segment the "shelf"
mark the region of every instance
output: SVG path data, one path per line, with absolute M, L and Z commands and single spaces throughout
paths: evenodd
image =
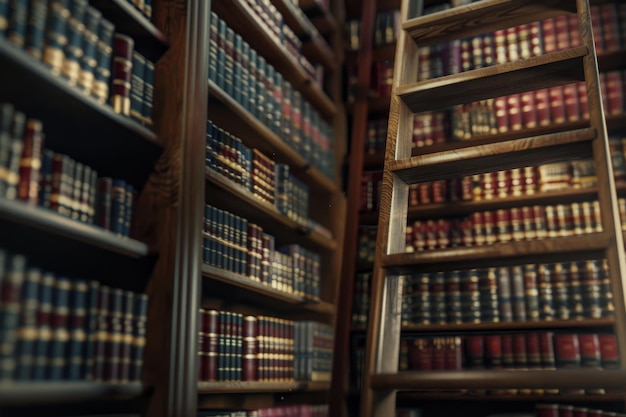
M 49 382 L 31 382 L 19 383 L 3 382 L 0 386 L 0 407 L 16 407 L 20 406 L 29 407 L 36 406 L 75 403 L 87 401 L 95 401 L 104 400 L 111 401 L 137 398 L 145 395 L 147 391 L 142 384 L 107 384 L 103 383 L 51 381 Z
M 297 177 L 306 182 L 312 188 L 327 192 L 333 192 L 337 190 L 336 184 L 317 169 L 313 167 L 290 146 L 268 128 L 260 122 L 242 106 L 229 96 L 212 81 L 209 81 L 209 116 L 213 121 L 233 134 L 241 138 L 247 146 L 256 148 L 275 161 L 288 164 Z
M 478 69 L 401 86 L 397 89 L 397 93 L 414 113 L 448 108 L 455 105 L 491 98 L 561 85 L 575 82 L 584 81 L 582 60 L 588 53 L 586 46 L 579 47 L 521 60 Z M 465 94 L 459 95 L 459 91 Z
M 596 319 L 562 320 L 515 322 L 485 323 L 473 323 L 416 325 L 402 325 L 402 333 L 420 332 L 418 333 L 445 332 L 465 332 L 470 331 L 491 332 L 498 331 L 496 332 L 519 330 L 538 330 L 561 329 L 574 329 L 607 327 L 615 325 L 615 319 L 611 317 Z
M 322 89 L 309 75 L 300 64 L 283 46 L 279 45 L 269 30 L 255 14 L 244 0 L 226 1 L 213 2 L 213 9 L 234 31 L 238 33 L 257 51 L 263 55 L 267 62 L 283 75 L 284 79 L 290 82 L 296 90 L 300 91 L 304 98 L 308 101 L 327 119 L 331 119 L 337 112 L 336 106 Z
M 477 35 L 541 20 L 565 13 L 576 13 L 576 2 L 562 0 L 485 0 L 478 2 L 411 19 L 405 22 L 402 26 L 420 47 L 435 43 Z
M 335 69 L 337 62 L 335 54 L 328 44 L 304 13 L 301 8 L 293 4 L 292 0 L 272 0 L 273 4 L 283 16 L 284 20 L 287 24 L 302 41 L 302 51 L 306 57 L 315 62 L 319 62 L 327 69 Z
M 317 302 L 306 300 L 305 298 L 274 289 L 262 283 L 252 280 L 247 277 L 228 271 L 223 270 L 203 263 L 202 268 L 202 274 L 204 278 L 212 280 L 207 292 L 209 297 L 219 293 L 220 296 L 233 297 L 239 301 L 245 301 L 247 306 L 250 303 L 256 305 L 273 308 L 277 311 L 288 311 L 295 315 L 300 312 L 311 313 L 326 316 L 332 316 L 335 312 L 335 308 L 332 304 L 322 301 Z
M 511 196 L 504 198 L 495 198 L 490 200 L 449 202 L 438 204 L 431 204 L 419 206 L 409 206 L 408 211 L 407 218 L 412 220 L 432 218 L 434 216 L 456 216 L 475 212 L 536 205 L 537 204 L 564 204 L 591 200 L 597 198 L 597 187 L 590 187 L 574 189 L 570 188 L 562 191 L 544 192 L 537 192 L 531 195 Z
M 447 333 L 470 332 L 496 332 L 519 330 L 535 330 L 596 328 L 603 327 L 610 327 L 614 325 L 615 321 L 614 317 L 608 317 L 597 319 L 561 320 L 539 321 L 515 322 L 485 323 L 436 324 L 422 325 L 413 324 L 402 325 L 401 333 L 439 333 L 443 332 Z M 367 328 L 359 326 L 351 329 L 352 333 L 363 333 L 367 332 Z
M 207 168 L 206 172 L 207 182 L 207 196 L 211 198 L 207 202 L 215 204 L 224 209 L 230 211 L 261 225 L 264 231 L 273 235 L 277 238 L 277 243 L 297 243 L 314 250 L 322 249 L 332 251 L 338 247 L 336 241 L 329 239 L 317 232 L 313 231 L 283 215 L 273 206 L 259 199 L 246 189 Z
M 443 393 L 433 392 L 420 392 L 405 391 L 398 393 L 397 399 L 399 402 L 428 401 L 456 401 L 460 402 L 487 401 L 492 403 L 500 401 L 513 402 L 530 402 L 553 403 L 577 403 L 618 402 L 623 403 L 626 393 L 622 394 L 588 394 L 582 395 L 570 394 L 558 394 L 554 395 L 544 394 L 474 394 L 448 392 Z
M 165 52 L 169 47 L 168 41 L 163 33 L 157 29 L 153 23 L 142 13 L 127 0 L 89 0 L 90 4 L 102 12 L 103 17 L 111 21 L 115 26 L 115 31 L 131 36 L 135 42 L 135 49 L 151 61 L 156 62 Z
M 620 370 L 595 370 L 570 369 L 566 370 L 538 370 L 518 371 L 496 370 L 430 371 L 423 371 L 401 372 L 394 374 L 380 374 L 371 376 L 372 388 L 378 390 L 448 389 L 481 388 L 598 388 L 623 388 L 626 377 L 626 371 Z
M 245 381 L 227 381 L 223 382 L 198 382 L 198 395 L 217 394 L 261 393 L 275 393 L 284 392 L 284 393 L 296 391 L 305 392 L 313 392 L 326 391 L 330 389 L 330 383 L 324 382 L 309 382 L 303 381 L 281 382 Z
M 610 243 L 610 239 L 608 233 L 596 233 L 579 236 L 564 237 L 525 241 L 501 243 L 471 247 L 462 247 L 412 253 L 406 253 L 386 255 L 382 256 L 382 266 L 395 273 L 405 273 L 420 268 L 420 272 L 428 270 L 455 269 L 461 269 L 485 266 L 493 266 L 522 264 L 527 261 L 531 263 L 574 260 L 579 260 L 582 255 L 586 259 L 595 256 L 601 256 Z
M 43 208 L 27 205 L 22 202 L 0 198 L 0 247 L 16 253 L 28 254 L 29 259 L 35 264 L 58 273 L 67 273 L 84 278 L 97 279 L 110 285 L 114 284 L 127 289 L 143 288 L 144 281 L 138 280 L 137 276 L 147 277 L 147 272 L 143 275 L 137 275 L 138 269 L 148 271 L 154 261 L 153 256 L 149 256 L 149 249 L 146 244 L 132 239 L 118 236 L 108 231 L 70 219 Z M 93 269 L 94 261 L 101 265 L 97 269 Z M 120 273 L 124 267 L 128 267 L 128 273 Z
M 323 4 L 321 0 L 299 0 L 299 6 L 309 18 L 313 24 L 318 30 L 320 34 L 326 35 L 334 32 L 338 30 L 337 22 L 325 5 Z
M 41 63 L 6 41 L 0 39 L 0 100 L 12 103 L 16 108 L 30 117 L 42 120 L 46 147 L 56 152 L 63 153 L 97 170 L 100 176 L 109 176 L 123 178 L 140 190 L 151 172 L 155 163 L 162 151 L 162 145 L 154 133 L 131 119 L 115 113 L 110 106 L 100 104 L 67 83 L 63 78 L 54 75 Z
M 455 149 L 416 156 L 409 158 L 388 162 L 389 170 L 395 173 L 401 179 L 409 184 L 413 183 L 455 178 L 481 173 L 535 165 L 588 155 L 591 155 L 590 142 L 597 136 L 594 128 L 584 128 L 576 130 L 499 142 L 487 143 L 477 146 Z M 494 135 L 495 140 L 499 139 Z

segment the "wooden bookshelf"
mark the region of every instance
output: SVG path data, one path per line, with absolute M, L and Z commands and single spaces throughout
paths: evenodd
M 256 51 L 262 51 L 265 58 L 277 70 L 282 73 L 286 80 L 290 82 L 296 90 L 300 91 L 305 99 L 309 101 L 325 118 L 332 118 L 337 112 L 336 106 L 320 86 L 315 83 L 293 56 L 280 45 L 270 32 L 268 28 L 262 24 L 246 2 L 242 0 L 237 0 L 230 2 L 214 2 L 213 9 L 226 23 L 244 38 Z
M 103 176 L 109 175 L 124 178 L 139 189 L 144 184 L 163 149 L 163 144 L 153 132 L 128 117 L 115 113 L 109 105 L 103 105 L 71 86 L 63 79 L 55 75 L 41 63 L 1 38 L 0 43 L 0 88 L 2 92 L 2 100 L 13 104 L 19 110 L 42 121 L 45 135 L 45 146 L 57 152 L 66 154 L 94 168 Z M 68 134 L 68 115 L 72 115 L 71 124 L 71 134 Z M 116 160 L 116 164 L 108 163 Z
M 258 149 L 266 155 L 271 155 L 274 161 L 289 164 L 297 176 L 308 182 L 309 186 L 322 192 L 332 192 L 337 190 L 336 184 L 317 169 L 312 166 L 290 146 L 257 119 L 238 103 L 230 97 L 212 81 L 209 81 L 209 113 L 210 117 L 220 121 L 220 125 L 237 136 L 244 137 L 249 145 Z
M 297 391 L 308 392 L 327 391 L 331 385 L 326 382 L 303 382 L 299 381 L 275 382 L 253 381 L 230 381 L 228 382 L 202 382 L 198 384 L 198 391 L 199 395 L 218 394 L 260 393 L 276 393 Z

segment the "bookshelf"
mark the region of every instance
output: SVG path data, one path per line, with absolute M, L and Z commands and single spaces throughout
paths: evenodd
M 292 31 L 302 42 L 301 54 L 312 64 L 320 67 L 324 74 L 323 82 L 319 82 L 300 64 L 300 57 L 278 39 L 271 24 L 259 16 L 255 2 L 239 0 L 231 3 L 213 1 L 212 10 L 217 18 L 215 24 L 233 31 L 234 42 L 248 45 L 263 61 L 265 74 L 276 72 L 310 107 L 311 116 L 302 112 L 303 124 L 311 120 L 312 130 L 320 129 L 321 136 L 327 135 L 320 126 L 326 125 L 334 138 L 329 142 L 334 158 L 328 167 L 320 166 L 321 158 L 328 158 L 326 147 L 318 157 L 313 158 L 284 132 L 291 120 L 268 117 L 269 110 L 260 111 L 239 97 L 240 86 L 224 84 L 218 69 L 216 79 L 209 78 L 206 116 L 216 128 L 206 133 L 212 135 L 211 150 L 224 146 L 218 137 L 222 132 L 236 142 L 242 153 L 255 149 L 250 161 L 261 161 L 264 155 L 277 165 L 288 166 L 289 174 L 306 186 L 308 193 L 308 215 L 303 218 L 294 217 L 260 194 L 261 181 L 256 189 L 247 185 L 240 175 L 247 170 L 230 166 L 224 170 L 208 161 L 204 174 L 203 198 L 206 205 L 246 220 L 249 232 L 253 226 L 261 228 L 264 234 L 274 239 L 276 256 L 280 247 L 295 245 L 319 257 L 319 288 L 317 296 L 283 284 L 278 275 L 267 279 L 211 263 L 211 258 L 201 265 L 200 301 L 197 307 L 202 309 L 199 332 L 192 340 L 203 340 L 205 319 L 218 311 L 220 327 L 225 323 L 221 318 L 230 315 L 259 323 L 263 320 L 278 326 L 290 326 L 291 321 L 314 321 L 335 330 L 341 258 L 339 251 L 343 244 L 343 223 L 345 215 L 345 199 L 340 189 L 339 162 L 344 140 L 341 132 L 343 109 L 340 100 L 341 75 L 337 68 L 343 57 L 334 50 L 342 35 L 331 28 L 321 32 L 321 19 L 313 18 L 305 7 L 289 0 L 274 0 L 270 3 L 283 18 L 283 29 Z M 303 404 L 328 404 L 330 382 L 286 376 L 269 377 L 260 359 L 253 379 L 246 377 L 248 366 L 244 363 L 243 375 L 231 377 L 219 368 L 215 377 L 196 378 L 194 392 L 196 396 L 195 404 L 199 410 L 246 410 Z M 332 26 L 342 6 L 335 1 L 323 19 Z M 204 232 L 204 251 L 214 251 L 210 232 Z M 283 102 L 270 103 L 274 111 L 292 112 Z M 208 370 L 206 351 L 202 351 L 197 365 Z M 280 261 L 269 258 L 277 272 Z M 272 100 L 273 90 L 268 90 L 266 100 Z M 291 330 L 282 329 L 280 339 Z M 306 144 L 315 150 L 319 143 Z M 280 120 L 281 129 L 275 126 L 275 120 Z M 294 104 L 294 96 L 284 98 Z M 277 78 L 270 81 L 277 88 Z M 288 91 L 283 83 L 282 94 Z M 259 165 L 250 165 L 250 172 Z M 233 174 L 223 174 L 229 168 Z M 259 333 L 259 340 L 266 334 Z
M 446 414 L 448 400 L 461 401 L 468 416 L 508 411 L 533 411 L 534 403 L 578 403 L 565 393 L 561 398 L 534 395 L 533 390 L 558 388 L 567 390 L 584 380 L 584 388 L 621 388 L 623 363 L 620 321 L 624 319 L 622 275 L 624 270 L 623 233 L 616 200 L 623 192 L 614 180 L 607 131 L 620 132 L 622 113 L 604 117 L 599 81 L 601 72 L 623 68 L 615 61 L 621 50 L 600 53 L 596 62 L 588 2 L 523 2 L 494 0 L 477 2 L 410 19 L 408 2 L 402 3 L 403 31 L 398 44 L 383 183 L 376 258 L 372 285 L 364 380 L 361 392 L 361 416 L 392 415 L 397 405 L 404 410 L 419 407 L 424 416 Z M 524 321 L 517 318 L 469 323 L 449 322 L 420 322 L 406 325 L 400 301 L 404 279 L 398 276 L 416 273 L 426 274 L 483 268 L 509 267 L 536 262 L 572 262 L 596 257 L 609 263 L 607 282 L 615 295 L 615 316 L 569 320 Z M 550 337 L 551 332 L 562 336 L 572 332 L 594 337 L 595 333 L 611 333 L 616 340 L 619 360 L 614 369 L 564 369 L 557 354 L 557 365 L 550 370 L 539 370 L 530 359 L 525 369 L 470 369 L 491 367 L 488 357 L 481 367 L 472 363 L 473 356 L 461 367 L 443 372 L 420 370 L 399 371 L 400 334 L 430 340 L 460 335 L 475 340 L 491 337 Z M 406 140 L 413 135 L 413 114 L 446 108 L 460 104 L 585 80 L 589 102 L 589 119 L 508 133 L 474 136 L 468 141 L 447 141 L 429 146 L 414 147 Z M 600 202 L 603 232 L 583 235 L 454 247 L 408 251 L 404 240 L 407 220 L 426 220 L 515 207 L 585 201 L 596 197 Z M 422 80 L 406 68 L 418 68 L 419 48 L 577 11 L 583 45 L 551 53 Z M 409 185 L 467 175 L 474 175 L 580 157 L 593 154 L 598 183 L 589 189 L 575 188 L 508 198 L 488 197 L 478 201 L 461 201 L 438 204 L 408 205 Z M 578 399 L 591 407 L 622 411 L 623 394 L 600 396 L 586 394 Z M 519 390 L 515 398 L 485 391 Z M 480 396 L 490 398 L 491 405 L 471 405 Z M 469 346 L 466 355 L 474 354 Z
M 145 343 L 144 313 L 134 309 L 146 293 L 151 299 L 152 274 L 158 257 L 166 257 L 151 241 L 135 231 L 136 219 L 148 213 L 133 205 L 127 196 L 124 209 L 133 213 L 132 227 L 128 215 L 127 231 L 109 230 L 89 212 L 96 200 L 96 178 L 109 177 L 122 180 L 140 194 L 144 191 L 149 178 L 167 145 L 160 130 L 113 110 L 108 98 L 98 101 L 79 81 L 74 84 L 53 71 L 36 57 L 36 43 L 28 54 L 14 39 L 2 36 L 0 40 L 0 101 L 11 104 L 28 119 L 41 122 L 45 153 L 33 156 L 31 168 L 41 170 L 32 188 L 42 193 L 27 202 L 3 191 L 0 200 L 1 245 L 14 264 L 21 254 L 26 258 L 26 271 L 10 270 L 17 275 L 24 275 L 14 289 L 18 298 L 0 303 L 3 317 L 8 318 L 10 303 L 15 302 L 19 312 L 19 329 L 13 356 L 3 356 L 4 366 L 9 360 L 14 373 L 4 374 L 0 396 L 0 414 L 9 416 L 16 415 L 89 413 L 109 409 L 119 412 L 145 412 L 152 392 L 161 383 L 144 381 L 142 367 L 148 362 L 146 354 L 129 343 Z M 134 50 L 152 61 L 159 61 L 169 50 L 169 39 L 149 18 L 127 1 L 120 0 L 111 2 L 72 2 L 71 17 L 79 25 L 82 7 L 94 7 L 88 12 L 109 21 L 117 31 L 129 34 L 136 42 Z M 119 376 L 103 375 L 95 368 L 111 366 L 87 351 L 88 345 L 103 350 L 102 344 L 94 338 L 93 316 L 98 313 L 111 316 L 112 323 L 117 323 L 116 314 L 131 314 L 135 337 L 130 333 L 131 315 L 117 330 L 113 327 L 108 331 L 126 332 L 123 341 L 113 348 L 111 357 L 128 363 L 130 367 L 121 367 Z M 63 195 L 52 201 L 58 183 L 46 177 L 58 171 L 43 171 L 42 160 L 53 155 L 63 168 Z M 27 8 L 23 17 L 30 16 L 37 6 L 46 15 L 46 2 L 15 2 L 9 9 L 9 22 L 13 25 L 20 14 L 12 9 L 22 4 Z M 35 363 L 28 361 L 30 350 L 23 331 L 31 325 L 36 337 Z M 33 306 L 54 316 L 55 322 L 31 321 Z M 28 135 L 9 137 L 3 130 L 3 141 L 10 139 L 13 153 L 18 143 L 28 143 Z M 47 22 L 33 20 L 26 33 L 28 37 Z M 11 341 L 10 327 L 2 327 L 4 350 Z M 7 270 L 3 260 L 2 273 L 3 285 L 8 285 Z M 21 159 L 23 164 L 29 163 L 25 147 Z M 108 293 L 111 298 L 110 310 L 104 303 Z M 39 338 L 48 329 L 51 339 Z M 94 195 L 93 205 L 87 198 L 88 191 Z M 43 193 L 48 186 L 52 187 L 51 196 Z M 87 179 L 87 172 L 93 172 L 93 182 Z M 100 207 L 101 216 L 112 216 Z M 94 67 L 82 72 L 93 72 L 99 67 Z

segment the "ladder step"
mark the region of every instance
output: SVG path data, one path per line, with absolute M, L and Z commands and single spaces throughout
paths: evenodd
M 456 105 L 476 101 L 577 82 L 584 81 L 583 66 L 583 58 L 589 53 L 586 45 L 574 48 L 517 61 L 487 67 L 405 85 L 398 87 L 397 93 L 414 113 L 443 109 Z
M 587 388 L 623 388 L 626 380 L 626 370 L 563 369 L 561 370 L 531 370 L 525 371 L 503 370 L 473 370 L 451 371 L 414 371 L 384 374 L 372 375 L 371 380 L 371 387 L 375 390 L 404 390 L 427 389 L 500 388 L 579 388 L 583 386 Z
M 484 0 L 482 1 L 411 19 L 403 23 L 403 28 L 416 42 L 420 47 L 433 43 L 468 37 L 537 21 L 565 13 L 576 13 L 576 5 L 574 1 L 562 0 Z
M 501 243 L 480 246 L 443 249 L 413 253 L 404 253 L 383 255 L 381 264 L 391 274 L 404 274 L 413 272 L 417 269 L 421 272 L 425 272 L 453 268 L 458 269 L 517 264 L 522 264 L 526 261 L 535 262 L 547 262 L 573 260 L 579 260 L 581 252 L 585 253 L 585 257 L 601 255 L 611 241 L 609 233 L 604 232 L 584 235 L 536 240 Z
M 387 162 L 387 168 L 408 184 L 453 178 L 481 173 L 541 164 L 575 157 L 591 155 L 590 143 L 597 135 L 595 128 L 584 128 L 575 130 L 501 142 L 488 143 L 479 146 L 462 148 L 415 156 L 410 158 Z

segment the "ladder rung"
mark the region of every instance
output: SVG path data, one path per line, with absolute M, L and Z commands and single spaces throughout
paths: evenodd
M 626 371 L 622 370 L 570 369 L 560 370 L 529 370 L 525 371 L 505 370 L 472 370 L 450 371 L 414 371 L 373 375 L 371 379 L 371 387 L 376 390 L 447 389 L 482 388 L 579 388 L 583 386 L 587 388 L 610 388 L 626 386 Z
M 400 178 L 409 184 L 414 183 L 446 179 L 505 169 L 542 164 L 574 157 L 591 155 L 589 144 L 596 136 L 596 131 L 593 127 L 508 141 L 490 143 L 473 147 L 468 147 L 421 155 L 395 161 L 388 162 L 387 168 L 392 171 Z
M 442 265 L 453 266 L 457 268 L 488 266 L 499 266 L 495 264 L 511 264 L 512 257 L 518 265 L 524 263 L 525 257 L 534 262 L 539 261 L 549 261 L 557 256 L 563 262 L 563 254 L 572 254 L 573 260 L 579 259 L 575 255 L 584 252 L 586 257 L 595 252 L 600 253 L 608 247 L 611 239 L 608 233 L 603 232 L 578 236 L 500 243 L 489 245 L 443 249 L 412 253 L 391 254 L 382 256 L 382 266 L 391 273 L 409 273 L 417 268 L 422 272 L 430 268 L 440 270 Z
M 492 66 L 401 86 L 397 88 L 397 93 L 414 113 L 443 109 L 460 104 L 566 84 L 580 81 L 584 81 L 583 66 L 583 58 L 588 52 L 586 45 L 574 48 L 517 61 Z
M 568 12 L 576 13 L 576 5 L 574 1 L 569 0 L 484 0 L 482 1 L 411 19 L 403 23 L 403 29 L 421 46 L 466 37 L 477 35 L 541 20 Z

